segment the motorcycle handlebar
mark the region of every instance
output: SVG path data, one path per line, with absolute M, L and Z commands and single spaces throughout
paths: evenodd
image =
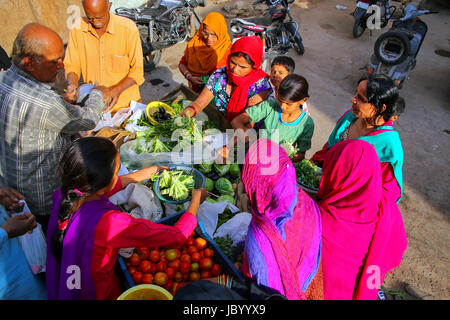
M 428 12 L 424 14 L 436 14 L 441 12 L 438 11 L 428 11 Z

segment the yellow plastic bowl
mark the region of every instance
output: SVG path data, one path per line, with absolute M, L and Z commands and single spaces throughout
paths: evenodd
M 162 107 L 167 111 L 167 113 L 171 115 L 172 117 L 175 113 L 175 112 L 170 106 L 165 103 L 158 101 L 153 101 L 148 104 L 146 110 L 147 115 L 150 122 L 150 123 L 154 125 L 158 122 L 152 117 L 155 112 L 158 112 L 159 108 Z
M 165 289 L 159 286 L 150 284 L 141 284 L 143 285 L 138 285 L 131 288 L 122 293 L 116 300 L 172 300 L 173 298 L 172 294 Z

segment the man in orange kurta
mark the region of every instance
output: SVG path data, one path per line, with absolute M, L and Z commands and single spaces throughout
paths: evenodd
M 110 106 L 113 114 L 122 108 L 128 107 L 131 100 L 140 101 L 139 86 L 145 81 L 143 71 L 143 56 L 139 32 L 135 24 L 130 20 L 110 13 L 111 3 L 107 0 L 83 0 L 83 5 L 86 15 L 82 20 L 79 28 L 73 28 L 70 32 L 69 40 L 64 61 L 66 77 L 68 82 L 66 97 L 70 102 L 76 100 L 78 84 L 81 76 L 85 83 L 96 83 L 107 87 L 113 97 Z

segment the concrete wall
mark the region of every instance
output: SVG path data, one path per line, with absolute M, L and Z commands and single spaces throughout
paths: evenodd
M 81 5 L 81 0 L 0 0 L 0 19 L 1 23 L 0 32 L 0 44 L 10 56 L 13 42 L 19 30 L 25 25 L 29 23 L 36 22 L 43 24 L 53 29 L 62 37 L 65 43 L 68 39 L 69 30 L 67 25 L 67 21 L 70 16 L 66 9 L 71 5 L 78 5 L 83 16 L 83 11 Z
M 81 4 L 81 0 L 0 0 L 0 44 L 10 56 L 13 43 L 19 30 L 25 25 L 29 23 L 36 22 L 46 25 L 56 31 L 62 38 L 67 44 L 69 32 L 68 23 L 74 15 L 74 12 L 67 12 L 69 6 L 74 5 L 79 7 L 81 16 L 85 16 Z M 117 6 L 134 7 L 142 5 L 147 0 L 109 0 L 113 3 L 112 12 Z

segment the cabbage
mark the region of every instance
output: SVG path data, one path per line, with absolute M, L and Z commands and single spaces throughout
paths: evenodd
M 229 171 L 232 178 L 238 178 L 240 173 L 239 165 L 237 164 L 231 164 L 230 167 Z
M 198 167 L 199 171 L 200 171 L 205 174 L 211 172 L 212 168 L 212 164 L 202 163 L 203 164 L 199 164 Z
M 235 205 L 235 200 L 233 196 L 229 195 L 223 195 L 219 197 L 216 201 L 217 202 L 228 202 L 234 205 Z
M 207 177 L 205 179 L 205 187 L 208 192 L 212 192 L 214 189 L 214 181 L 211 179 Z
M 294 148 L 293 144 L 289 142 L 285 142 L 279 145 L 286 151 L 286 152 L 290 158 L 294 156 L 298 151 L 296 148 Z
M 215 203 L 218 202 L 210 197 L 208 197 L 204 200 L 207 202 L 211 203 Z
M 223 178 L 219 178 L 215 183 L 215 189 L 222 195 L 229 195 L 234 196 L 235 193 L 233 189 L 232 184 L 228 179 L 221 177 Z
M 214 163 L 213 166 L 215 170 L 219 175 L 219 176 L 223 176 L 227 174 L 228 173 L 230 169 L 230 165 L 228 164 L 220 164 Z

